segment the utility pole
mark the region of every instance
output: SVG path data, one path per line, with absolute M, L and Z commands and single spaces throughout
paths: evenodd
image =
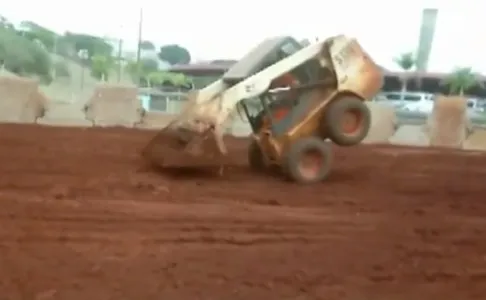
M 54 37 L 53 52 L 55 56 L 56 62 L 59 61 L 58 44 L 58 36 L 56 33 Z M 56 64 L 54 64 L 53 71 L 53 77 L 54 81 L 56 79 L 58 74 L 57 73 Z
M 433 8 L 424 8 L 422 14 L 422 20 L 418 40 L 418 44 L 416 52 L 416 70 L 424 73 L 427 69 L 431 51 L 432 49 L 437 23 L 439 9 Z
M 141 49 L 142 39 L 143 19 L 143 9 L 144 8 L 140 7 L 139 19 L 138 36 L 137 54 L 136 58 L 137 68 L 137 86 L 140 84 L 141 74 L 140 62 L 141 58 Z
M 89 59 L 89 54 L 88 50 L 84 49 L 80 49 L 78 53 L 78 56 L 83 63 L 88 61 Z M 84 88 L 85 72 L 85 68 L 84 64 L 82 64 L 81 79 L 80 78 L 81 84 L 80 84 L 81 86 L 80 87 L 82 91 Z
M 121 80 L 122 68 L 122 52 L 123 40 L 120 38 L 118 42 L 118 52 L 117 57 L 118 65 L 117 76 L 117 80 L 118 84 Z

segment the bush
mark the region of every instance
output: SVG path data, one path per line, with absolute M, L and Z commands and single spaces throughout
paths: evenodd
M 36 76 L 46 83 L 51 81 L 51 69 L 52 63 L 49 55 L 47 51 L 34 42 L 18 34 L 15 30 L 0 28 L 0 61 L 3 62 L 5 69 L 20 76 Z

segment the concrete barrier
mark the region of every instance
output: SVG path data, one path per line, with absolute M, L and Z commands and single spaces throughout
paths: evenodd
M 52 102 L 47 105 L 46 109 L 45 114 L 42 118 L 37 119 L 37 123 L 42 125 L 63 126 L 74 126 L 89 127 L 93 126 L 93 122 L 86 119 L 85 111 L 83 106 L 78 104 L 62 103 Z
M 12 75 L 10 76 L 0 76 L 0 122 L 27 123 L 34 123 L 38 117 L 42 117 L 44 113 L 44 109 L 47 102 L 47 99 L 39 89 L 38 82 L 32 79 L 23 78 Z
M 143 114 L 142 121 L 134 126 L 138 128 L 149 129 L 161 129 L 167 126 L 174 117 L 174 115 L 161 112 L 157 112 L 149 111 L 151 112 L 146 112 Z
M 438 96 L 434 102 L 434 107 L 432 113 L 429 118 L 427 124 L 427 131 L 430 138 L 430 145 L 433 146 L 457 148 L 462 148 L 466 137 L 468 127 L 467 110 L 467 103 L 466 98 L 454 96 L 450 97 L 442 96 Z
M 371 127 L 367 137 L 364 139 L 363 143 L 386 143 L 391 136 L 395 133 L 396 129 L 396 117 L 394 109 L 386 105 L 374 102 L 368 102 L 367 104 L 370 110 L 371 114 Z
M 93 95 L 86 105 L 86 118 L 94 123 L 95 126 L 116 126 L 133 127 L 137 124 L 142 122 L 143 109 L 140 101 L 137 96 L 137 88 L 133 86 L 126 86 L 118 85 L 104 84 L 96 87 Z
M 429 138 L 424 129 L 424 126 L 418 125 L 401 125 L 398 129 L 394 134 L 388 141 L 393 144 L 400 145 L 423 146 L 428 146 L 430 143 Z

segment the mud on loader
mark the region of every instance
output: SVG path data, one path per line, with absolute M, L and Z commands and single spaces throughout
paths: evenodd
M 301 183 L 314 183 L 325 179 L 330 172 L 332 151 L 328 139 L 339 146 L 352 146 L 361 142 L 366 136 L 370 128 L 371 116 L 365 101 L 375 96 L 382 87 L 383 77 L 381 70 L 361 47 L 355 39 L 342 35 L 338 35 L 305 47 L 291 37 L 278 37 L 266 39 L 230 68 L 219 80 L 204 88 L 188 95 L 187 105 L 181 114 L 155 136 L 142 152 L 148 161 L 162 168 L 219 166 L 224 167 L 228 152 L 222 140 L 226 126 L 236 111 L 244 111 L 252 130 L 252 141 L 248 150 L 248 158 L 251 169 L 258 171 L 275 168 L 292 180 Z

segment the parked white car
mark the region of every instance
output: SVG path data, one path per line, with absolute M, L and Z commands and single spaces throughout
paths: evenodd
M 383 94 L 393 105 L 395 107 L 407 111 L 420 113 L 424 113 L 428 114 L 432 112 L 434 103 L 434 95 L 429 93 L 417 92 L 404 92 L 406 93 L 398 92 L 388 92 Z
M 474 98 L 468 98 L 467 103 L 468 110 L 481 111 L 483 111 L 483 107 L 479 104 L 481 104 L 479 100 L 480 99 Z
M 378 100 L 384 104 L 391 106 L 395 108 L 399 108 L 403 106 L 405 101 L 401 101 L 402 97 L 400 92 L 383 92 L 385 93 L 381 93 L 379 98 L 377 98 L 377 102 Z

